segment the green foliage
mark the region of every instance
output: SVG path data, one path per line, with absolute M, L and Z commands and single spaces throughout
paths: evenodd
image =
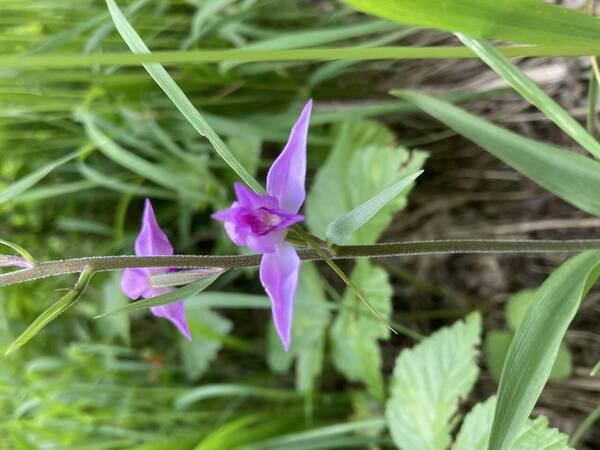
M 406 148 L 396 146 L 393 134 L 384 126 L 371 122 L 345 122 L 336 127 L 333 133 L 334 143 L 327 159 L 317 174 L 306 201 L 306 219 L 309 229 L 318 236 L 325 236 L 329 224 L 367 201 L 385 189 L 421 169 L 427 157 L 426 153 L 419 151 L 409 152 Z M 405 189 L 362 226 L 338 243 L 366 244 L 375 242 L 390 223 L 394 214 L 405 207 L 410 189 Z
M 332 326 L 331 332 L 332 360 L 335 367 L 351 381 L 359 381 L 365 384 L 372 395 L 382 401 L 385 395 L 383 379 L 381 371 L 382 361 L 378 340 L 388 339 L 390 334 L 389 328 L 377 320 L 363 303 L 356 296 L 352 290 L 346 289 L 340 305 L 341 309 Z M 382 315 L 385 320 L 389 320 L 392 307 L 391 303 L 392 289 L 386 272 L 379 267 L 375 266 L 367 260 L 359 260 L 351 275 L 351 279 L 354 284 L 370 301 L 375 309 Z
M 392 93 L 409 101 L 453 129 L 554 194 L 577 207 L 591 214 L 600 215 L 600 199 L 597 194 L 596 186 L 600 185 L 600 163 L 584 156 L 556 147 L 525 138 L 506 129 L 494 125 L 465 111 L 438 99 L 414 92 L 402 91 L 395 91 Z
M 500 2 L 493 2 L 485 0 L 439 0 L 435 2 L 427 2 L 419 0 L 404 0 L 400 2 L 393 0 L 344 0 L 349 4 L 366 13 L 397 21 L 401 23 L 464 33 L 471 36 L 490 39 L 499 39 L 532 44 L 554 44 L 558 42 L 564 45 L 584 45 L 597 42 L 600 37 L 600 24 L 593 18 L 583 13 L 543 2 L 539 0 L 504 0 Z
M 496 406 L 496 397 L 491 397 L 484 402 L 476 404 L 465 418 L 452 450 L 487 450 L 493 417 Z M 572 450 L 568 443 L 568 437 L 557 430 L 548 427 L 548 419 L 542 415 L 533 420 L 528 420 L 509 449 L 514 450 Z
M 537 291 L 532 305 L 517 330 L 510 346 L 500 381 L 498 393 L 498 406 L 496 410 L 490 439 L 489 450 L 503 450 L 509 448 L 532 410 L 550 374 L 562 340 L 583 298 L 595 282 L 600 274 L 600 251 L 588 251 L 571 258 L 552 273 Z
M 536 297 L 536 290 L 525 290 L 510 296 L 507 301 L 505 309 L 505 314 L 507 323 L 511 331 L 490 330 L 486 335 L 484 344 L 486 361 L 490 373 L 496 380 L 500 379 L 503 365 L 515 331 L 526 316 L 528 310 L 533 303 Z M 558 353 L 550 374 L 549 378 L 555 380 L 560 380 L 570 377 L 572 370 L 572 355 L 564 342 L 561 342 Z
M 477 313 L 473 313 L 465 319 L 434 333 L 413 348 L 402 351 L 396 361 L 390 389 L 391 394 L 386 407 L 386 419 L 392 436 L 397 447 L 404 450 L 445 450 L 451 441 L 451 433 L 456 423 L 456 415 L 460 401 L 467 397 L 475 382 L 479 370 L 475 360 L 481 332 L 481 316 Z
M 301 268 L 300 279 L 296 299 L 291 345 L 287 353 L 282 349 L 281 342 L 276 333 L 274 326 L 268 327 L 268 362 L 271 369 L 277 372 L 287 371 L 294 360 L 296 361 L 296 388 L 302 392 L 309 392 L 315 389 L 315 380 L 321 373 L 323 365 L 326 337 L 326 332 L 330 319 L 330 315 L 327 305 L 323 282 L 315 266 L 310 263 L 304 263 Z
M 228 335 L 232 328 L 232 323 L 225 318 L 198 303 L 193 303 L 188 301 L 186 304 L 186 315 L 188 318 L 188 324 L 193 338 L 190 342 L 182 336 L 178 335 L 183 367 L 187 378 L 192 381 L 196 381 L 205 373 L 221 348 L 223 339 Z

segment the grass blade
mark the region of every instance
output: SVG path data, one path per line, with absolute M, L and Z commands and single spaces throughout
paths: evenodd
M 2 239 L 0 239 L 0 244 L 8 247 L 12 249 L 18 253 L 23 257 L 23 259 L 30 263 L 32 266 L 36 264 L 35 258 L 29 252 L 19 245 L 15 243 Z
M 5 354 L 11 353 L 18 349 L 34 337 L 49 323 L 75 304 L 81 297 L 85 291 L 94 272 L 93 267 L 87 267 L 81 274 L 75 286 L 66 294 L 36 318 L 22 334 L 10 344 Z
M 421 170 L 393 184 L 356 208 L 331 222 L 327 228 L 326 235 L 327 241 L 336 243 L 340 242 L 348 235 L 359 228 L 372 218 L 378 212 L 412 183 L 424 172 Z
M 169 293 L 146 299 L 136 301 L 124 307 L 113 310 L 99 315 L 95 317 L 97 319 L 125 313 L 128 313 L 151 307 L 164 305 L 176 302 L 200 292 L 212 284 L 223 272 L 220 272 L 209 277 L 198 280 L 174 291 Z
M 548 379 L 562 340 L 568 327 L 576 313 L 582 300 L 600 275 L 600 251 L 588 251 L 569 259 L 550 275 L 535 294 L 535 299 L 515 333 L 505 361 L 498 391 L 498 403 L 494 418 L 488 450 L 505 450 L 509 448 L 529 416 Z
M 80 152 L 73 152 L 48 164 L 32 173 L 20 179 L 0 192 L 0 204 L 5 203 L 18 197 L 32 187 L 57 168 L 77 157 Z
M 541 89 L 518 68 L 486 41 L 476 39 L 457 33 L 458 37 L 466 46 L 472 50 L 491 68 L 504 79 L 526 100 L 537 108 L 567 134 L 595 157 L 600 159 L 600 143 L 578 122 L 564 109 Z
M 600 163 L 590 158 L 556 147 L 530 140 L 510 131 L 492 124 L 463 110 L 441 100 L 411 91 L 393 91 L 392 94 L 405 99 L 472 141 L 501 160 L 559 197 L 586 212 L 600 216 L 600 197 L 597 190 L 600 185 Z
M 234 155 L 198 111 L 162 65 L 155 63 L 143 64 L 143 66 L 179 110 L 195 129 L 210 142 L 219 155 L 238 175 L 249 187 L 258 192 L 264 191 L 260 184 L 241 164 Z M 140 54 L 150 54 L 150 51 L 141 38 L 136 32 L 121 11 L 114 0 L 106 0 L 110 14 L 118 31 L 133 53 Z
M 464 33 L 474 37 L 488 39 L 498 39 L 533 44 L 545 44 L 554 45 L 558 42 L 565 45 L 584 45 L 596 42 L 600 39 L 600 21 L 582 12 L 554 5 L 538 0 L 506 0 L 500 1 L 478 0 L 440 0 L 436 1 L 410 0 L 345 0 L 348 4 L 365 13 L 406 24 Z

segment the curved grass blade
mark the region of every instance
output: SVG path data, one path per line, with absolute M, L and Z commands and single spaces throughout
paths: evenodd
M 406 24 L 464 33 L 474 37 L 488 39 L 499 39 L 532 44 L 565 45 L 583 45 L 597 43 L 600 38 L 600 21 L 582 12 L 554 5 L 538 0 L 504 0 L 500 1 L 478 0 L 440 0 L 434 1 L 412 0 L 344 0 L 348 4 L 365 13 Z
M 257 386 L 234 384 L 215 384 L 211 385 L 206 385 L 190 390 L 175 400 L 174 406 L 176 410 L 185 410 L 196 403 L 207 399 L 223 397 L 250 397 L 274 400 L 286 400 L 301 399 L 302 395 L 296 391 L 279 389 L 267 388 Z
M 512 443 L 525 423 L 548 379 L 562 340 L 584 297 L 600 275 L 600 251 L 587 251 L 569 259 L 550 275 L 535 294 L 535 299 L 515 333 L 505 360 L 498 392 L 498 401 L 488 447 L 489 450 L 509 450 Z
M 372 218 L 378 212 L 412 183 L 423 173 L 423 169 L 406 177 L 390 186 L 349 212 L 337 218 L 328 225 L 326 232 L 326 238 L 328 242 L 339 243 L 348 235 L 359 228 Z
M 142 65 L 179 110 L 195 129 L 210 142 L 217 153 L 238 175 L 248 186 L 257 192 L 265 191 L 260 184 L 243 166 L 193 105 L 181 89 L 167 72 L 162 65 L 155 63 L 150 63 Z M 110 14 L 119 33 L 134 54 L 147 54 L 151 53 L 146 45 L 127 20 L 114 0 L 106 0 Z
M 600 162 L 584 156 L 556 147 L 531 140 L 486 121 L 446 102 L 429 96 L 411 91 L 392 91 L 392 95 L 400 97 L 410 102 L 464 136 L 557 196 L 588 213 L 600 216 L 600 197 L 597 190 L 600 185 Z
M 216 267 L 207 268 L 188 270 L 184 270 L 176 272 L 151 276 L 148 284 L 153 288 L 159 288 L 179 286 L 188 284 L 198 280 L 207 278 L 213 275 L 221 275 L 225 269 Z
M 66 294 L 36 318 L 29 326 L 8 348 L 5 354 L 11 353 L 18 349 L 34 337 L 49 323 L 75 304 L 81 297 L 85 291 L 94 272 L 93 268 L 88 266 L 81 274 L 75 286 Z
M 600 159 L 600 143 L 578 122 L 564 109 L 541 89 L 516 66 L 490 44 L 485 41 L 473 38 L 457 33 L 457 37 L 469 48 L 475 52 L 480 58 L 484 62 L 511 85 L 524 99 L 533 105 L 552 121 L 568 135 L 596 158 Z
M 174 291 L 169 293 L 146 299 L 136 301 L 124 307 L 120 308 L 95 316 L 95 319 L 98 319 L 125 313 L 128 313 L 152 307 L 164 305 L 176 302 L 190 296 L 194 295 L 210 286 L 223 272 L 223 271 L 209 277 L 198 280 Z
M 0 204 L 5 203 L 18 197 L 32 187 L 58 167 L 70 161 L 78 156 L 80 152 L 73 152 L 48 164 L 43 167 L 20 179 L 0 192 Z

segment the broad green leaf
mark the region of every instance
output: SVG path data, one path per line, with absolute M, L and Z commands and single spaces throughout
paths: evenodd
M 393 91 L 393 95 L 404 98 L 464 136 L 543 187 L 564 200 L 589 213 L 600 216 L 600 197 L 597 190 L 600 185 L 600 162 L 566 150 L 531 140 L 493 124 L 441 100 L 411 91 Z
M 393 439 L 397 447 L 403 450 L 445 450 L 450 443 L 452 430 L 456 424 L 459 402 L 469 394 L 477 378 L 478 368 L 476 363 L 477 347 L 480 341 L 481 317 L 478 313 L 473 313 L 463 321 L 459 321 L 434 333 L 413 348 L 402 351 L 396 361 L 390 389 L 391 396 L 386 405 L 386 419 Z
M 24 332 L 15 339 L 6 351 L 6 354 L 12 353 L 34 337 L 49 323 L 55 319 L 61 314 L 74 305 L 81 297 L 85 291 L 94 272 L 93 268 L 89 267 L 82 272 L 75 286 L 67 292 L 67 293 L 41 314 L 30 324 Z
M 367 201 L 342 216 L 337 218 L 328 225 L 326 231 L 326 237 L 328 242 L 338 243 L 342 242 L 344 238 L 361 227 L 397 196 L 414 182 L 424 171 L 420 170 L 414 174 L 408 176 L 386 188 Z
M 484 402 L 476 404 L 465 418 L 452 450 L 487 450 L 489 437 L 497 399 L 493 396 Z M 508 449 L 513 450 L 572 450 L 568 443 L 568 437 L 557 430 L 548 427 L 548 419 L 542 415 L 533 420 L 528 420 L 515 441 Z
M 331 346 L 332 359 L 335 366 L 345 377 L 352 381 L 360 381 L 368 387 L 369 391 L 376 399 L 384 400 L 384 384 L 381 372 L 382 360 L 378 340 L 389 338 L 390 332 L 389 328 L 374 317 L 364 304 L 359 300 L 351 289 L 347 288 L 344 294 L 341 304 L 341 309 L 331 328 Z M 382 315 L 384 319 L 389 320 L 391 309 L 392 288 L 389 282 L 387 274 L 382 268 L 373 265 L 366 259 L 359 259 L 351 275 L 351 280 L 355 285 L 371 302 L 374 308 Z
M 478 0 L 439 0 L 435 1 L 411 0 L 345 0 L 348 4 L 365 13 L 406 24 L 464 33 L 477 38 L 496 39 L 535 44 L 587 45 L 597 43 L 600 38 L 600 22 L 585 13 L 549 4 L 540 0 L 504 0 L 500 1 Z
M 488 370 L 492 376 L 496 381 L 500 380 L 501 374 L 505 359 L 513 337 L 513 333 L 507 331 L 491 330 L 486 335 L 484 343 L 485 358 Z M 566 346 L 564 342 L 561 342 L 557 356 L 552 368 L 549 378 L 555 380 L 562 380 L 568 378 L 572 372 L 572 354 Z
M 50 163 L 22 178 L 0 191 L 0 204 L 5 203 L 18 197 L 32 187 L 57 168 L 72 160 L 78 156 L 79 152 L 75 152 L 66 155 Z
M 165 69 L 158 63 L 142 64 L 147 71 L 174 104 L 200 135 L 204 136 L 208 140 L 219 155 L 240 177 L 249 187 L 258 192 L 262 192 L 263 188 L 248 172 L 206 121 Z M 140 54 L 150 54 L 150 51 L 141 38 L 136 32 L 121 11 L 114 0 L 106 0 L 110 14 L 118 31 L 133 53 Z
M 469 48 L 475 52 L 479 57 L 499 75 L 503 78 L 526 100 L 538 109 L 581 146 L 597 158 L 600 158 L 600 143 L 578 122 L 564 109 L 541 89 L 516 66 L 490 44 L 485 41 L 458 34 L 458 38 Z
M 186 304 L 186 315 L 188 323 L 193 339 L 190 341 L 179 335 L 179 346 L 182 358 L 184 370 L 187 378 L 192 381 L 196 381 L 204 374 L 222 346 L 222 338 L 228 334 L 232 328 L 232 323 L 227 319 L 214 312 L 200 304 L 187 301 Z
M 536 292 L 534 301 L 515 333 L 505 361 L 498 392 L 498 403 L 490 439 L 489 450 L 502 450 L 509 449 L 531 412 L 549 377 L 563 338 L 584 297 L 600 275 L 600 251 L 587 251 L 569 259 L 550 275 Z
M 508 326 L 512 331 L 516 330 L 526 314 L 528 309 L 532 304 L 535 298 L 535 289 L 527 289 L 510 295 L 505 306 L 505 315 Z
M 129 300 L 120 287 L 120 275 L 117 273 L 113 273 L 102 286 L 101 295 L 101 301 L 98 307 L 98 312 L 102 313 L 123 307 L 129 304 Z M 129 345 L 130 337 L 130 318 L 126 315 L 117 315 L 119 316 L 108 317 L 101 322 L 97 322 L 97 331 L 106 339 L 110 341 L 117 339 Z
M 269 345 L 268 358 L 269 365 L 273 371 L 287 371 L 294 359 L 296 362 L 296 386 L 299 392 L 308 392 L 313 390 L 315 386 L 315 379 L 321 374 L 325 347 L 326 330 L 330 320 L 330 314 L 327 306 L 323 283 L 314 264 L 305 262 L 302 266 L 294 311 L 294 323 L 290 348 L 285 353 L 273 325 L 268 328 Z
M 410 152 L 404 148 L 395 146 L 393 133 L 385 127 L 376 123 L 367 121 L 343 122 L 334 131 L 335 142 L 327 160 L 317 173 L 307 198 L 305 210 L 307 224 L 312 233 L 318 236 L 325 236 L 328 225 L 333 221 L 362 204 L 388 187 L 421 169 L 426 158 L 426 154 L 418 151 Z M 391 222 L 393 214 L 402 209 L 406 204 L 407 188 L 402 195 L 398 196 L 361 227 L 343 240 L 343 244 L 365 244 L 374 243 Z
M 183 300 L 188 297 L 194 295 L 210 286 L 223 272 L 198 280 L 174 291 L 151 298 L 135 301 L 124 307 L 106 312 L 95 317 L 97 319 L 131 312 L 152 307 L 164 305 Z

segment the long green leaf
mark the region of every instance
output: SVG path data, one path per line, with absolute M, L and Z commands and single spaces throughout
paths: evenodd
M 507 81 L 526 100 L 537 108 L 573 139 L 593 155 L 600 160 L 600 143 L 578 122 L 564 109 L 541 89 L 516 66 L 491 45 L 485 41 L 472 38 L 459 33 L 457 35 L 462 42 L 473 51 L 489 66 L 499 75 Z
M 392 94 L 407 100 L 477 144 L 532 180 L 564 200 L 589 213 L 600 216 L 600 196 L 597 191 L 600 186 L 600 162 L 584 156 L 556 147 L 530 140 L 510 131 L 492 124 L 444 101 L 411 91 L 393 91 Z
M 414 0 L 345 0 L 348 4 L 365 13 L 406 24 L 464 33 L 474 37 L 488 39 L 498 39 L 533 44 L 555 44 L 559 42 L 563 45 L 588 45 L 600 41 L 600 22 L 594 18 L 581 12 L 549 4 L 539 0 L 504 0 L 500 1 L 480 0 L 438 0 L 434 1 Z
M 600 251 L 589 251 L 571 258 L 552 273 L 535 294 L 535 300 L 517 329 L 505 361 L 498 392 L 498 403 L 494 418 L 488 450 L 508 450 L 524 425 L 549 377 L 562 340 L 582 300 L 600 275 Z
M 167 72 L 162 65 L 155 63 L 142 65 L 179 110 L 195 129 L 210 142 L 219 155 L 240 177 L 250 188 L 261 193 L 263 189 L 256 179 L 250 175 L 207 122 L 193 105 L 181 89 Z M 106 0 L 110 14 L 118 31 L 133 53 L 140 54 L 148 54 L 151 52 L 133 28 L 117 5 L 114 0 Z
M 136 301 L 124 307 L 109 311 L 95 317 L 97 319 L 125 313 L 129 313 L 135 311 L 152 307 L 159 306 L 176 302 L 190 296 L 194 295 L 210 286 L 223 272 L 196 281 L 186 286 L 165 294 L 142 300 Z
M 409 176 L 408 176 L 386 188 L 378 194 L 371 198 L 354 209 L 332 221 L 328 226 L 326 232 L 326 237 L 329 242 L 339 243 L 348 235 L 359 228 L 367 222 L 393 199 L 409 186 L 417 178 L 423 173 L 423 169 Z
M 32 187 L 58 167 L 70 161 L 78 156 L 79 152 L 73 152 L 50 163 L 30 174 L 20 179 L 6 188 L 0 191 L 0 204 L 5 203 L 18 197 Z
M 12 353 L 34 337 L 49 323 L 75 304 L 81 297 L 85 291 L 94 272 L 93 268 L 89 267 L 82 272 L 75 286 L 66 294 L 36 318 L 18 338 L 13 341 L 6 351 L 6 354 Z

